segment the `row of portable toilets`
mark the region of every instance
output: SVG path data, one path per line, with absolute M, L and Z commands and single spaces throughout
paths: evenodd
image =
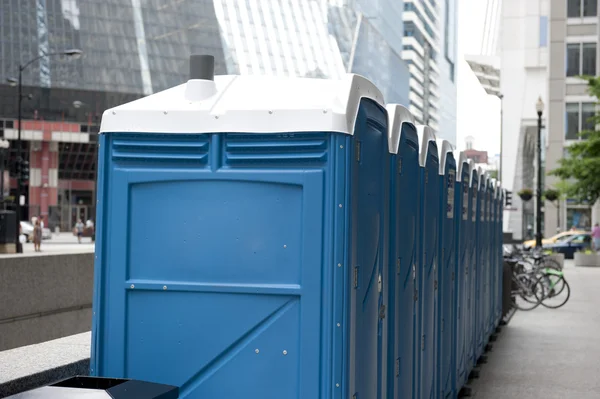
M 454 398 L 465 385 L 501 319 L 502 204 L 504 196 L 499 184 L 426 126 L 417 126 L 411 113 L 401 105 L 385 104 L 378 87 L 358 75 L 348 75 L 339 80 L 246 76 L 221 76 L 198 79 L 104 112 L 100 136 L 98 220 L 91 375 L 137 379 L 179 386 L 181 397 L 209 399 L 224 398 L 356 398 Z

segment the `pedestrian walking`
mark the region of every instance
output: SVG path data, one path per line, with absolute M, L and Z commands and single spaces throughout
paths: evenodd
M 600 251 L 600 226 L 597 222 L 592 230 L 593 250 L 597 252 Z
M 84 225 L 81 219 L 79 219 L 75 227 L 78 239 L 78 242 L 81 243 L 81 239 L 83 235 Z
M 33 235 L 34 250 L 37 252 L 41 252 L 42 231 L 41 223 L 39 219 L 37 219 L 34 226 Z

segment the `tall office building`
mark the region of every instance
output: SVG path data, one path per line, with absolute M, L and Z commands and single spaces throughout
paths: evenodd
M 410 108 L 419 123 L 427 124 L 433 128 L 438 136 L 448 140 L 456 146 L 456 109 L 457 105 L 456 80 L 457 45 L 456 41 L 457 31 L 457 0 L 405 0 L 403 18 L 404 23 L 403 56 L 408 65 L 410 74 L 409 89 L 409 96 Z
M 7 166 L 12 167 L 16 157 L 15 139 L 17 135 L 17 89 L 5 83 L 7 78 L 17 78 L 19 66 L 43 54 L 59 52 L 72 47 L 83 50 L 84 57 L 72 61 L 60 56 L 43 57 L 29 65 L 23 72 L 24 95 L 33 95 L 23 101 L 23 151 L 31 166 L 31 177 L 25 190 L 27 209 L 22 218 L 42 214 L 51 228 L 71 229 L 77 219 L 94 218 L 97 135 L 101 114 L 106 109 L 185 82 L 188 77 L 189 54 L 213 54 L 216 74 L 262 74 L 336 79 L 346 72 L 358 73 L 372 80 L 382 91 L 387 102 L 408 104 L 408 69 L 401 55 L 401 42 L 403 3 L 397 0 L 183 0 L 172 1 L 152 0 L 5 0 L 0 3 L 0 136 L 11 141 Z M 13 193 L 17 185 L 14 178 L 7 182 Z
M 524 188 L 536 189 L 537 185 L 537 161 L 536 157 L 537 131 L 536 101 L 540 98 L 544 101 L 542 140 L 542 183 L 544 188 L 552 188 L 557 182 L 557 178 L 546 174 L 559 166 L 559 160 L 568 153 L 568 145 L 579 139 L 578 132 L 591 128 L 588 118 L 597 110 L 595 98 L 589 96 L 586 83 L 575 76 L 583 74 L 597 76 L 598 54 L 597 49 L 599 38 L 598 0 L 504 0 L 502 6 L 500 55 L 501 59 L 501 90 L 504 96 L 503 182 L 506 187 L 516 192 Z M 545 202 L 543 234 L 550 237 L 559 229 L 564 231 L 574 226 L 589 230 L 593 220 L 598 220 L 600 213 L 598 206 L 578 202 L 573 199 L 566 199 L 558 203 Z M 535 199 L 524 203 L 515 194 L 513 200 L 515 210 L 508 213 L 508 229 L 517 238 L 531 237 L 535 230 Z

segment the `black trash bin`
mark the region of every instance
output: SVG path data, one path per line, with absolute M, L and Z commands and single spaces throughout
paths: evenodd
M 91 399 L 174 399 L 179 397 L 179 387 L 136 380 L 80 376 L 76 376 L 44 387 L 25 392 L 9 397 L 9 399 L 76 399 L 80 398 Z

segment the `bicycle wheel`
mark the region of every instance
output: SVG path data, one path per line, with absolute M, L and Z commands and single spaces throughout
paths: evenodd
M 539 291 L 533 291 L 536 297 L 544 307 L 552 309 L 557 309 L 565 305 L 568 301 L 570 297 L 570 287 L 563 275 L 547 274 L 539 277 L 536 284 L 542 285 L 543 289 Z
M 532 310 L 538 307 L 541 303 L 537 296 L 544 297 L 544 289 L 541 283 L 540 283 L 530 274 L 525 273 L 513 276 L 513 280 L 517 288 L 511 292 L 515 299 L 515 305 L 517 309 L 524 311 Z M 536 294 L 536 290 L 540 290 L 543 292 Z
M 547 257 L 545 257 L 542 261 L 542 267 L 545 268 L 551 268 L 557 270 L 562 271 L 563 268 L 561 266 L 559 262 L 554 259 Z

